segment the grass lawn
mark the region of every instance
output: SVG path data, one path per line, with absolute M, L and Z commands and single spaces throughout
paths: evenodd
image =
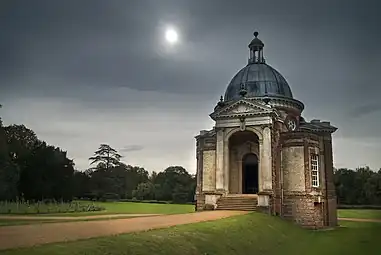
M 27 214 L 33 216 L 80 216 L 97 215 L 118 214 L 172 214 L 187 213 L 194 212 L 194 205 L 170 204 L 138 203 L 140 202 L 99 202 L 79 201 L 80 204 L 88 205 L 91 204 L 105 208 L 105 210 L 98 211 L 82 212 L 71 212 L 55 213 Z M 22 215 L 21 213 L 17 215 Z
M 124 219 L 129 218 L 140 217 L 142 216 L 128 216 L 125 215 L 116 217 L 109 218 L 105 217 L 101 218 L 96 218 L 84 219 L 80 218 L 76 219 L 41 219 L 35 218 L 37 219 L 0 219 L 0 227 L 3 226 L 25 225 L 40 224 L 51 223 L 55 223 L 60 222 L 58 223 L 66 222 L 87 221 L 92 221 L 109 220 Z
M 354 218 L 373 219 L 381 219 L 381 210 L 363 209 L 341 209 L 339 210 L 338 211 L 338 217 L 343 218 Z
M 3 226 L 21 225 L 38 224 L 45 223 L 60 222 L 62 221 L 52 220 L 29 220 L 11 219 L 12 220 L 6 219 L 0 219 L 0 227 Z
M 355 255 L 362 254 L 379 254 L 379 244 L 381 240 L 381 223 L 373 223 L 342 222 L 340 228 L 327 231 L 313 231 L 302 229 L 289 222 L 284 221 L 279 218 L 257 213 L 223 219 L 216 221 L 185 225 L 171 228 L 122 235 L 111 237 L 105 237 L 73 242 L 56 244 L 50 244 L 32 248 L 11 250 L 2 252 L 0 254 L 15 255 L 26 254 L 30 255 L 71 254 L 86 254 L 99 255 L 104 254 L 113 255 L 132 254 L 136 255 L 153 254 L 212 255 L 257 254 L 268 255 L 283 254 L 281 255 L 294 254 L 324 255 L 337 254 Z
M 142 203 L 136 202 L 94 202 L 95 206 L 100 206 L 106 209 L 101 211 L 87 212 L 59 213 L 51 214 L 45 214 L 41 216 L 56 216 L 60 215 L 65 216 L 78 216 L 95 215 L 118 214 L 172 214 L 187 213 L 194 212 L 194 205 L 167 204 Z M 90 202 L 84 201 L 79 201 L 82 203 L 88 203 Z

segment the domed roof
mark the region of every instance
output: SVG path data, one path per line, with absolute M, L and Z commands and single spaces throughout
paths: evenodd
M 246 91 L 245 97 L 260 97 L 269 96 L 282 97 L 293 98 L 291 90 L 286 80 L 280 73 L 270 66 L 264 63 L 249 63 L 246 67 L 242 68 L 233 78 L 227 88 L 225 94 L 224 101 L 237 100 L 241 98 L 240 92 L 243 87 Z
M 263 54 L 264 43 L 257 37 L 259 32 L 254 32 L 255 37 L 249 45 L 250 51 L 250 56 L 248 65 L 241 69 L 233 78 L 227 88 L 225 94 L 224 101 L 239 100 L 243 95 L 248 98 L 259 97 L 280 97 L 294 99 L 290 88 L 284 77 L 277 71 L 266 63 Z

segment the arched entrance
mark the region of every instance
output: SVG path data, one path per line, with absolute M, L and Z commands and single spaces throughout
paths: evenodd
M 259 158 L 260 158 L 259 138 L 257 134 L 251 131 L 245 130 L 247 131 L 238 131 L 232 134 L 229 138 L 229 157 L 229 193 L 234 194 L 254 194 L 258 193 L 259 185 L 258 174 L 260 162 Z
M 254 153 L 249 153 L 244 156 L 242 160 L 242 193 L 245 194 L 254 194 L 258 193 L 258 159 L 257 155 L 253 154 Z

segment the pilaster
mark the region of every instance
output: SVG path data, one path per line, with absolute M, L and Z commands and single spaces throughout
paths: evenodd
M 216 134 L 216 190 L 223 190 L 224 188 L 224 130 L 222 129 L 218 129 Z
M 230 165 L 229 158 L 229 145 L 228 141 L 225 140 L 225 133 L 224 135 L 223 153 L 223 162 L 224 180 L 224 190 L 229 193 L 229 188 L 230 190 L 229 183 L 230 179 L 229 170 L 229 163 Z
M 267 126 L 263 128 L 263 140 L 261 145 L 260 143 L 260 155 L 261 161 L 260 159 L 261 164 L 260 166 L 261 188 L 263 188 L 259 191 L 268 191 L 272 190 L 272 165 L 271 134 L 271 129 Z

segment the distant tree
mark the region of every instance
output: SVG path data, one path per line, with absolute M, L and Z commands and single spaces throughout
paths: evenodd
M 0 200 L 14 200 L 18 195 L 18 187 L 17 187 L 19 180 L 20 170 L 18 166 L 11 160 L 7 142 L 6 132 L 2 124 L 2 120 L 0 116 Z M 1 104 L 0 107 L 1 109 Z
M 125 197 L 128 198 L 132 198 L 132 194 L 133 190 L 135 190 L 140 183 L 145 183 L 149 181 L 149 175 L 148 171 L 141 167 L 128 165 L 126 167 L 125 192 Z
M 138 184 L 137 188 L 133 191 L 132 196 L 140 200 L 153 200 L 155 195 L 155 189 L 154 184 L 153 184 L 150 182 L 144 182 L 146 183 L 142 183 Z
M 48 199 L 63 200 L 67 201 L 72 199 L 74 191 L 73 183 L 74 165 L 73 161 L 67 158 L 66 153 L 58 148 L 48 145 L 44 142 L 39 142 L 31 151 L 28 157 L 25 158 L 26 162 L 26 166 L 21 173 L 20 180 L 19 190 L 25 199 L 30 200 L 39 200 Z
M 81 198 L 89 198 L 91 197 L 90 192 L 91 194 L 90 185 L 90 176 L 87 171 L 83 172 L 75 170 L 73 174 L 73 193 L 74 197 Z
M 98 167 L 91 170 L 87 170 L 91 178 L 90 181 L 90 186 L 92 197 L 99 199 L 103 197 L 106 193 L 110 193 L 117 194 L 121 198 L 132 198 L 132 193 L 137 187 L 139 183 L 143 183 L 148 182 L 149 178 L 148 172 L 143 168 L 124 164 L 120 162 L 120 164 L 109 167 L 108 171 L 103 167 Z
M 156 179 L 158 174 L 154 171 L 153 171 L 149 177 L 149 181 L 152 183 L 155 183 Z
M 159 200 L 171 200 L 175 202 L 191 202 L 193 199 L 195 183 L 195 178 L 190 175 L 183 167 L 179 166 L 172 166 L 159 173 L 155 179 L 155 198 Z
M 90 157 L 89 160 L 91 161 L 90 165 L 97 164 L 97 167 L 105 168 L 107 170 L 111 169 L 110 168 L 110 167 L 114 167 L 120 164 L 120 160 L 122 157 L 118 152 L 109 145 L 105 144 L 101 144 L 97 151 L 94 152 L 94 156 Z
M 363 167 L 355 170 L 348 169 L 344 168 L 338 169 L 334 172 L 334 178 L 336 188 L 336 192 L 339 204 L 356 205 L 381 205 L 381 171 L 377 172 L 373 171 L 368 167 Z

